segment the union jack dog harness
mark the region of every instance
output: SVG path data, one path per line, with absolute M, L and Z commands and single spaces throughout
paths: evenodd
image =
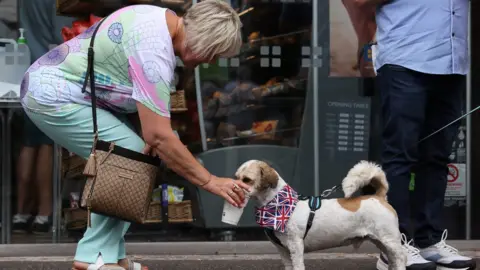
M 321 206 L 321 197 L 305 196 L 300 195 L 288 185 L 285 185 L 277 194 L 273 199 L 264 206 L 260 207 L 256 207 L 255 211 L 256 213 L 256 222 L 260 227 L 264 228 L 268 238 L 272 241 L 281 246 L 283 246 L 280 240 L 275 236 L 274 232 L 276 231 L 284 233 L 289 219 L 293 213 L 299 200 L 306 201 L 308 200 L 308 204 L 310 208 L 306 229 L 304 235 L 304 240 L 312 226 L 316 210 L 318 210 Z

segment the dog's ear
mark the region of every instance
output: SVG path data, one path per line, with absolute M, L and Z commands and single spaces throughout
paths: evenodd
M 278 175 L 274 169 L 266 163 L 264 162 L 260 162 L 260 182 L 259 189 L 261 190 L 265 190 L 269 188 L 276 188 L 279 180 Z

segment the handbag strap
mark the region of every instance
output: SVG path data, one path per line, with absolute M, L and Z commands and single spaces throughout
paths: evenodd
M 83 85 L 82 89 L 82 93 L 85 93 L 88 82 L 90 80 L 90 89 L 91 103 L 92 111 L 93 125 L 94 143 L 98 139 L 98 135 L 97 116 L 96 112 L 97 104 L 97 100 L 95 90 L 95 85 L 94 62 L 94 43 L 96 35 L 101 25 L 105 20 L 105 18 L 99 22 L 92 35 L 91 38 L 88 50 L 88 59 L 87 68 Z

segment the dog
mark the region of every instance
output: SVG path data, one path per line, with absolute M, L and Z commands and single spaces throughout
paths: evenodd
M 406 269 L 406 254 L 401 244 L 401 234 L 398 228 L 398 218 L 394 209 L 387 201 L 386 196 L 388 189 L 388 185 L 385 174 L 381 167 L 371 162 L 361 161 L 352 168 L 342 182 L 342 188 L 345 194 L 345 198 L 333 199 L 307 198 L 299 196 L 272 167 L 265 162 L 257 160 L 249 160 L 240 166 L 235 175 L 239 179 L 252 187 L 247 195 L 257 203 L 256 212 L 256 220 L 259 225 L 264 228 L 269 239 L 277 247 L 286 270 L 305 270 L 304 253 L 335 247 L 351 245 L 357 250 L 366 239 L 372 242 L 388 257 L 390 270 L 401 270 Z M 374 186 L 376 192 L 374 195 L 353 197 L 354 193 L 368 185 Z

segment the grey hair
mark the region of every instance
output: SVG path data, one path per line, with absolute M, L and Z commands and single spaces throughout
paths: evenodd
M 207 0 L 197 3 L 189 9 L 183 17 L 186 35 L 186 44 L 195 55 L 203 58 L 212 59 L 217 56 L 226 57 L 231 57 L 238 54 L 242 45 L 242 41 L 241 30 L 242 24 L 238 15 L 234 9 L 225 2 L 220 0 Z

